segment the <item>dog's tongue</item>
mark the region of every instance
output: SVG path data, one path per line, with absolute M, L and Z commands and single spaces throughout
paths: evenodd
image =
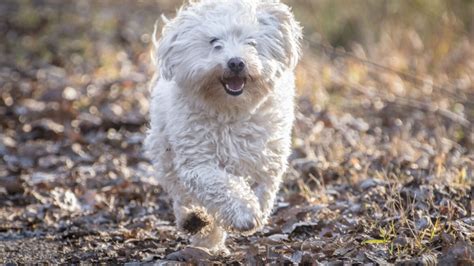
M 235 91 L 240 91 L 244 86 L 244 79 L 237 77 L 234 77 L 227 79 L 226 82 L 228 86 L 228 89 Z

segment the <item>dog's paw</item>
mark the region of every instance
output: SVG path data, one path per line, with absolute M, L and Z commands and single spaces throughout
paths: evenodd
M 262 215 L 258 207 L 254 206 L 250 204 L 239 204 L 234 210 L 230 223 L 230 230 L 238 232 L 245 234 L 251 234 L 262 227 Z
M 212 222 L 210 221 L 209 217 L 206 214 L 202 212 L 197 211 L 189 214 L 182 222 L 180 226 L 184 231 L 189 233 L 191 234 L 195 234 L 201 231 Z

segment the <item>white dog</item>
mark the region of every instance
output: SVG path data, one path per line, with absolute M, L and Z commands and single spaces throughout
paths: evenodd
M 294 118 L 294 69 L 300 54 L 299 42 L 302 36 L 301 28 L 293 16 L 289 7 L 275 0 L 205 0 L 190 3 L 181 8 L 174 19 L 166 21 L 160 40 L 156 42 L 155 62 L 159 71 L 152 85 L 151 124 L 145 143 L 146 150 L 156 169 L 160 183 L 172 198 L 178 227 L 192 234 L 191 244 L 214 253 L 226 252 L 225 242 L 226 232 L 252 233 L 262 227 L 270 213 L 284 172 L 287 167 L 287 158 L 290 152 L 292 126 Z

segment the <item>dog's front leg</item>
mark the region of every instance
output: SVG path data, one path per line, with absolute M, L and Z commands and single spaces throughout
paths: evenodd
M 260 205 L 262 213 L 263 222 L 266 223 L 267 218 L 268 218 L 272 211 L 276 195 L 279 189 L 279 186 L 281 182 L 281 177 L 279 176 L 275 177 L 275 176 L 258 184 L 254 189 L 255 193 L 258 198 Z
M 241 177 L 232 175 L 219 168 L 216 163 L 212 161 L 194 160 L 195 161 L 186 160 L 186 162 L 178 166 L 178 175 L 186 190 L 204 206 L 211 215 L 214 215 L 216 221 L 228 230 L 246 233 L 251 233 L 258 229 L 262 224 L 262 215 L 258 199 L 246 181 Z
M 253 188 L 256 195 L 259 201 L 263 219 L 266 224 L 266 220 L 270 215 L 274 205 L 274 201 L 282 180 L 282 177 L 287 168 L 287 153 L 282 153 L 271 151 L 273 152 L 267 152 L 267 157 L 270 163 L 264 167 L 262 167 L 262 171 L 258 174 L 257 184 Z M 286 147 L 285 143 L 279 145 L 277 148 L 281 146 Z M 280 150 L 284 150 L 282 147 Z

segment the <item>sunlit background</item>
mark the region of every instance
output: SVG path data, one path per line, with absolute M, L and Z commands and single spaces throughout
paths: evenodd
M 267 227 L 255 237 L 230 237 L 228 244 L 234 253 L 226 262 L 270 262 L 347 261 L 356 263 L 419 262 L 436 261 L 441 265 L 472 260 L 474 141 L 474 0 L 361 0 L 355 1 L 335 0 L 287 1 L 304 28 L 303 57 L 297 69 L 298 105 L 290 167 L 273 215 Z M 0 5 L 0 262 L 110 262 L 155 261 L 187 244 L 184 236 L 175 230 L 169 202 L 152 176 L 153 171 L 141 148 L 147 124 L 149 94 L 147 84 L 154 70 L 150 62 L 151 34 L 155 21 L 163 13 L 171 18 L 183 1 L 84 0 L 80 1 L 41 0 L 1 0 Z

